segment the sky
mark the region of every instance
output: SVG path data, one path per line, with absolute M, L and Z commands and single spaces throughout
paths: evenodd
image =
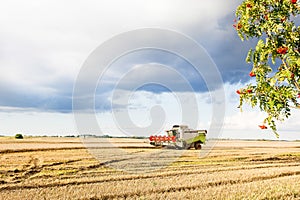
M 248 49 L 255 45 L 255 41 L 241 42 L 232 26 L 235 10 L 241 0 L 236 1 L 172 0 L 159 1 L 117 0 L 60 1 L 56 0 L 12 0 L 0 2 L 0 135 L 13 135 L 17 133 L 28 135 L 73 135 L 87 133 L 99 134 L 99 127 L 103 134 L 123 136 L 161 134 L 174 124 L 189 124 L 192 128 L 207 129 L 215 132 L 214 126 L 221 127 L 220 132 L 210 135 L 215 137 L 243 139 L 277 139 L 271 130 L 261 130 L 257 127 L 263 122 L 265 114 L 256 109 L 245 106 L 242 113 L 238 108 L 239 98 L 235 91 L 239 88 L 254 81 L 248 74 L 252 67 L 244 62 Z M 148 28 L 171 31 L 189 38 L 203 48 L 203 55 L 211 60 L 213 65 L 202 64 L 204 68 L 199 74 L 194 66 L 184 58 L 170 52 L 157 49 L 142 48 L 123 55 L 112 61 L 100 77 L 93 74 L 97 79 L 96 86 L 86 89 L 93 92 L 93 99 L 83 99 L 84 103 L 91 102 L 93 110 L 88 110 L 83 106 L 74 112 L 74 87 L 93 53 L 103 44 L 111 44 L 112 39 L 131 31 Z M 294 110 L 290 119 L 278 125 L 280 138 L 289 140 L 300 139 L 299 126 L 300 113 Z M 146 36 L 160 44 L 169 43 L 175 47 L 183 47 L 187 57 L 197 58 L 198 54 L 191 49 L 185 47 L 181 41 L 170 38 L 163 40 L 150 33 Z M 119 49 L 126 49 L 130 45 L 137 44 L 138 38 L 132 38 L 121 46 L 118 42 L 112 50 L 117 53 Z M 93 115 L 99 124 L 89 126 L 89 115 Z M 218 71 L 222 80 L 221 84 L 216 80 L 214 70 Z M 90 77 L 86 77 L 85 82 L 89 88 Z M 81 117 L 79 122 L 75 119 L 78 112 Z M 85 130 L 80 129 L 81 124 L 85 124 Z

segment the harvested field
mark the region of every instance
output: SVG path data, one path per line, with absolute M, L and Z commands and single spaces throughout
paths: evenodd
M 109 199 L 300 199 L 300 142 L 266 141 L 236 141 L 230 140 L 218 141 L 214 149 L 205 158 L 199 158 L 200 150 L 189 150 L 185 151 L 169 150 L 165 159 L 171 159 L 167 166 L 142 173 L 131 173 L 112 167 L 100 159 L 96 159 L 91 150 L 85 148 L 79 138 L 27 138 L 20 140 L 3 137 L 0 141 L 0 199 Z M 147 140 L 135 139 L 110 139 L 110 142 L 130 155 L 145 155 L 162 151 L 150 146 Z M 97 152 L 109 151 L 109 148 L 99 148 Z M 148 162 L 149 166 L 153 166 L 153 161 L 144 160 L 143 164 Z M 133 162 L 129 158 L 123 162 Z

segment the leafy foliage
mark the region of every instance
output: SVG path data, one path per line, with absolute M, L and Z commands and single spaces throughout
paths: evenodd
M 300 108 L 298 99 L 300 96 L 300 59 L 299 55 L 300 49 L 300 28 L 295 24 L 295 20 L 299 13 L 300 9 L 297 0 L 244 0 L 238 7 L 236 11 L 236 18 L 234 26 L 241 40 L 248 40 L 252 38 L 257 38 L 259 39 L 255 48 L 249 50 L 246 60 L 246 62 L 253 64 L 253 68 L 249 75 L 256 78 L 256 85 L 251 84 L 236 91 L 240 96 L 240 108 L 242 108 L 244 102 L 249 103 L 252 107 L 257 106 L 268 115 L 264 122 L 260 127 L 264 129 L 268 128 L 263 124 L 267 123 L 277 136 L 276 121 L 278 120 L 282 121 L 291 115 L 291 108 Z

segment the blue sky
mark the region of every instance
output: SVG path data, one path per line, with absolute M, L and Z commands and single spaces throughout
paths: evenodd
M 95 114 L 103 132 L 113 135 L 132 134 L 137 127 L 146 127 L 154 121 L 155 115 L 151 116 L 151 110 L 157 106 L 161 107 L 164 112 L 164 118 L 160 128 L 160 132 L 168 128 L 174 123 L 189 123 L 189 119 L 182 121 L 182 104 L 188 104 L 188 101 L 178 102 L 178 95 L 187 98 L 192 94 L 196 97 L 198 104 L 199 122 L 195 128 L 210 128 L 212 117 L 212 106 L 217 100 L 211 98 L 211 92 L 216 92 L 223 87 L 226 95 L 222 103 L 225 107 L 223 128 L 221 133 L 223 138 L 263 138 L 276 139 L 271 131 L 260 131 L 257 125 L 261 123 L 265 115 L 256 109 L 245 108 L 242 114 L 237 107 L 239 97 L 235 94 L 235 90 L 252 81 L 248 74 L 252 67 L 244 62 L 248 48 L 254 46 L 254 42 L 241 42 L 232 26 L 234 18 L 234 10 L 241 1 L 226 1 L 218 0 L 214 1 L 194 0 L 189 1 L 177 0 L 153 1 L 123 0 L 78 1 L 36 0 L 23 1 L 19 0 L 0 2 L 0 117 L 1 121 L 0 130 L 0 135 L 12 135 L 18 132 L 30 135 L 55 135 L 60 134 L 64 135 L 78 133 L 72 110 L 72 98 L 74 84 L 83 64 L 91 53 L 101 44 L 116 35 L 139 28 L 157 28 L 173 30 L 192 38 L 202 46 L 214 62 L 222 76 L 223 84 L 212 91 L 208 91 L 206 83 L 201 75 L 197 74 L 189 63 L 175 55 L 165 52 L 154 50 L 142 50 L 123 56 L 112 64 L 95 91 Z M 300 139 L 297 129 L 300 115 L 296 111 L 291 119 L 283 124 L 279 124 L 282 139 Z M 114 114 L 123 110 L 127 112 L 135 126 L 123 124 L 126 128 L 121 130 Z M 137 90 L 133 91 L 128 103 L 120 102 L 118 98 L 113 99 L 115 90 L 120 94 L 130 91 L 139 82 L 141 86 Z M 180 80 L 172 73 L 157 71 L 150 65 L 162 65 L 173 69 L 185 79 Z M 173 89 L 157 84 L 142 84 L 152 80 L 164 80 Z M 194 91 L 187 91 L 182 80 L 187 80 Z M 125 74 L 127 79 L 115 88 L 116 84 Z

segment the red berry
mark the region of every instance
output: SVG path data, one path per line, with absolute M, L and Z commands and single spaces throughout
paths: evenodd
M 286 18 L 284 17 L 285 18 L 281 18 L 281 19 L 282 24 L 285 20 L 286 22 Z
M 247 3 L 246 6 L 248 8 L 252 8 L 252 5 L 249 3 Z
M 279 47 L 276 51 L 278 52 L 276 53 L 282 54 L 286 54 L 288 50 L 288 47 Z
M 266 129 L 268 128 L 264 125 L 260 125 L 258 126 L 262 129 Z
M 248 89 L 247 91 L 248 93 L 252 93 L 253 92 L 252 89 Z
M 294 79 L 294 73 L 291 74 L 291 79 Z
M 242 28 L 242 25 L 239 23 L 238 22 L 237 28 L 238 30 Z
M 257 75 L 253 74 L 255 73 L 251 71 L 249 74 L 250 77 L 255 77 Z
M 267 21 L 269 19 L 268 16 L 269 15 L 265 15 L 264 17 Z
M 242 28 L 242 26 L 239 22 L 236 26 L 236 24 L 232 24 L 234 25 L 232 26 L 238 30 Z
M 292 0 L 290 1 L 292 4 L 296 4 L 297 2 L 297 0 Z
M 242 91 L 238 90 L 235 92 L 240 95 L 242 93 L 240 92 Z
M 298 98 L 300 98 L 300 94 L 298 94 Z

